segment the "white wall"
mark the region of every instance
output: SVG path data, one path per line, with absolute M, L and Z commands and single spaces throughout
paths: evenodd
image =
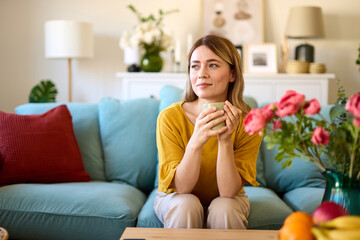
M 166 10 L 178 8 L 180 12 L 167 16 L 164 20 L 165 26 L 173 31 L 174 37 L 181 38 L 184 51 L 186 36 L 189 32 L 196 38 L 200 36 L 200 0 L 62 0 L 0 0 L 0 111 L 13 112 L 16 106 L 28 102 L 28 96 L 32 87 L 42 79 L 50 79 L 54 81 L 59 91 L 57 102 L 67 101 L 68 97 L 67 74 L 67 60 L 49 60 L 44 58 L 44 38 L 43 30 L 45 21 L 53 19 L 67 19 L 91 22 L 94 26 L 95 42 L 95 55 L 93 59 L 73 61 L 73 101 L 84 102 L 97 102 L 102 98 L 108 96 L 121 98 L 121 88 L 119 79 L 115 78 L 115 73 L 127 69 L 123 63 L 122 51 L 117 44 L 122 31 L 131 29 L 137 22 L 136 16 L 125 7 L 130 3 L 137 7 L 144 15 L 157 12 L 159 8 Z M 360 29 L 357 25 L 360 21 L 360 0 L 345 0 L 340 3 L 336 0 L 264 0 L 265 42 L 274 42 L 279 46 L 282 34 L 285 28 L 287 17 L 290 7 L 298 5 L 314 5 L 322 7 L 324 15 L 326 38 L 311 41 L 316 50 L 316 61 L 325 63 L 328 71 L 340 78 L 349 95 L 360 90 L 360 74 L 355 62 L 357 55 L 357 48 L 360 43 Z M 336 98 L 336 85 L 330 91 L 330 102 Z M 290 44 L 293 58 L 293 48 L 299 42 L 292 40 Z M 165 65 L 163 71 L 169 71 L 169 66 Z

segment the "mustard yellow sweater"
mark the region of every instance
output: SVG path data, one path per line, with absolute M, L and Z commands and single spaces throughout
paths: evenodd
M 159 156 L 159 182 L 158 191 L 168 193 L 176 192 L 175 188 L 171 184 L 175 174 L 176 168 L 183 158 L 187 145 L 194 130 L 194 126 L 187 117 L 181 106 L 183 102 L 179 102 L 171 105 L 160 113 L 157 122 L 157 144 Z M 256 161 L 258 152 L 262 138 L 257 134 L 250 136 L 244 131 L 243 118 L 241 118 L 239 125 L 232 136 L 233 147 L 237 169 L 243 179 L 253 186 L 259 185 L 256 181 Z M 216 168 L 218 145 L 217 136 L 212 136 L 202 148 L 200 174 L 198 181 L 192 193 L 197 196 L 204 205 L 208 205 L 213 199 L 219 196 L 218 188 L 216 178 Z

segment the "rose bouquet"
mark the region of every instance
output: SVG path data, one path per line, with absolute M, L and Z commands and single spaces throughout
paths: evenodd
M 276 161 L 281 162 L 283 168 L 290 167 L 294 158 L 298 157 L 308 161 L 313 161 L 323 172 L 327 168 L 334 169 L 350 178 L 354 178 L 360 179 L 360 92 L 354 95 L 347 101 L 343 90 L 340 86 L 338 93 L 339 98 L 336 105 L 333 106 L 330 111 L 330 119 L 327 119 L 320 113 L 321 107 L 317 99 L 306 100 L 304 95 L 295 91 L 289 90 L 283 95 L 279 102 L 272 103 L 267 105 L 262 108 L 252 109 L 245 118 L 244 123 L 245 131 L 251 134 L 258 133 L 261 135 L 266 134 L 264 138 L 269 148 L 277 147 L 278 152 L 275 158 Z

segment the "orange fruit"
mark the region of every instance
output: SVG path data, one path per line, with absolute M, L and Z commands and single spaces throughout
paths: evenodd
M 311 232 L 311 227 L 312 227 L 314 223 L 313 222 L 312 216 L 304 212 L 298 211 L 291 214 L 285 219 L 284 224 L 280 230 L 279 233 L 279 239 L 282 240 L 315 240 L 314 236 Z
M 285 225 L 280 229 L 279 234 L 279 239 L 282 240 L 315 240 L 314 236 L 311 232 L 311 227 L 308 225 L 300 221 L 296 222 L 292 222 Z
M 298 211 L 291 214 L 285 219 L 284 224 L 285 225 L 292 222 L 299 222 L 299 221 L 303 222 L 308 225 L 311 225 L 312 227 L 313 223 L 314 225 L 312 216 L 307 213 L 299 211 Z

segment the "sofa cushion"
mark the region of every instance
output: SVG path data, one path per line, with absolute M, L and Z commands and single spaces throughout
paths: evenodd
M 21 184 L 11 185 L 0 188 L 0 218 L 1 226 L 7 229 L 11 237 L 15 239 L 79 239 L 87 240 L 94 239 L 119 239 L 126 227 L 134 227 L 136 224 L 136 219 L 141 208 L 146 200 L 146 196 L 140 191 L 131 186 L 124 184 L 104 182 L 88 182 L 86 183 L 39 184 Z
M 250 203 L 250 214 L 248 218 L 248 229 L 262 229 L 275 230 L 280 229 L 284 222 L 285 218 L 293 212 L 291 208 L 282 201 L 275 192 L 270 189 L 261 187 L 256 188 L 251 186 L 245 186 L 244 188 L 249 199 Z
M 267 187 L 269 187 L 278 193 L 284 193 L 293 189 L 301 187 L 325 187 L 325 180 L 321 173 L 319 168 L 312 162 L 306 161 L 302 159 L 298 158 L 294 158 L 293 162 L 291 167 L 282 170 L 281 164 L 274 160 L 277 153 L 277 149 L 267 149 L 266 142 L 263 141 L 260 149 L 261 149 L 262 156 L 264 161 L 265 175 Z
M 183 96 L 183 90 L 180 88 L 175 86 L 165 85 L 160 91 L 160 99 L 159 112 L 171 105 L 173 103 L 181 101 Z M 261 184 L 259 185 L 263 187 L 266 186 L 266 182 L 264 173 L 263 162 L 260 152 L 259 153 L 257 159 L 256 168 L 257 166 L 257 175 L 256 180 Z M 257 103 L 255 99 L 251 97 L 244 96 L 244 101 L 248 104 L 249 104 L 251 108 L 256 108 L 258 107 Z M 156 177 L 154 185 L 156 189 L 158 186 L 158 165 L 157 163 L 156 172 Z
M 61 105 L 42 114 L 32 115 L 22 115 L 10 113 L 0 112 L 0 157 L 1 161 L 0 178 L 0 184 L 29 183 L 27 182 L 40 183 L 69 182 L 82 181 L 90 181 L 89 175 L 85 172 L 79 148 L 74 134 L 71 116 L 68 109 L 65 105 Z
M 174 103 L 177 102 L 181 101 L 184 93 L 184 90 L 178 87 L 169 85 L 166 85 L 162 87 L 159 94 L 160 98 L 159 111 L 160 113 L 161 111 L 169 106 Z
M 183 96 L 183 90 L 180 88 L 174 86 L 168 85 L 166 85 L 161 88 L 159 95 L 160 96 L 159 113 L 166 108 L 172 104 L 176 102 L 182 101 L 181 100 Z M 158 188 L 158 172 L 159 164 L 158 157 L 157 155 L 156 175 L 154 185 L 155 188 Z
M 139 214 L 137 223 L 137 227 L 148 227 L 161 228 L 164 226 L 163 225 L 157 217 L 154 210 L 154 203 L 156 196 L 157 189 L 154 189 L 150 194 L 146 202 L 142 208 Z
M 72 120 L 76 139 L 79 146 L 85 170 L 90 176 L 91 180 L 106 180 L 104 170 L 104 163 L 100 135 L 98 119 L 98 105 L 90 103 L 66 103 L 67 106 L 72 116 Z M 60 103 L 32 103 L 19 106 L 14 111 L 19 114 L 40 114 L 62 104 Z
M 324 188 L 306 187 L 300 187 L 302 188 L 297 188 L 292 190 L 288 192 L 283 195 L 283 200 L 292 208 L 296 211 L 303 211 L 311 215 L 315 209 L 315 208 L 321 204 L 325 189 Z
M 152 190 L 155 177 L 156 159 L 157 154 L 156 141 L 156 121 L 158 113 L 159 101 L 151 98 L 145 98 L 122 101 L 110 98 L 103 98 L 99 104 L 99 116 L 101 137 L 104 153 L 106 178 L 110 181 L 123 181 L 131 185 L 144 191 L 148 191 Z
M 284 193 L 293 189 L 301 187 L 325 187 L 325 180 L 320 171 L 318 167 L 312 162 L 306 161 L 302 159 L 298 158 L 294 158 L 293 162 L 291 167 L 282 170 L 281 164 L 274 160 L 277 153 L 277 149 L 267 149 L 266 142 L 263 142 L 261 148 L 262 155 L 264 160 L 264 166 L 266 170 L 265 175 L 267 186 L 274 190 L 275 192 L 280 193 Z

